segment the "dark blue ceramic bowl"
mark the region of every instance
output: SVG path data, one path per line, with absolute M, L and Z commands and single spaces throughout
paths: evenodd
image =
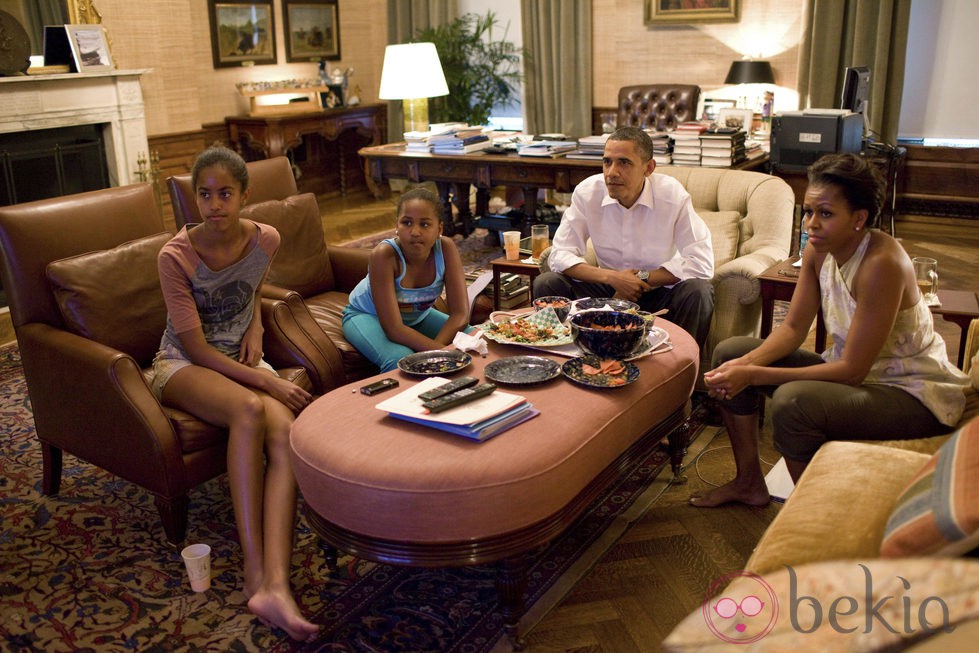
M 569 314 L 572 300 L 566 297 L 558 296 L 544 296 L 533 299 L 533 303 L 534 311 L 541 310 L 549 305 L 557 315 L 558 319 L 562 322 L 566 320 Z
M 593 310 L 574 314 L 570 319 L 572 337 L 576 345 L 585 352 L 596 355 L 603 359 L 624 359 L 636 351 L 643 343 L 646 333 L 645 320 L 639 315 L 617 311 L 601 311 Z

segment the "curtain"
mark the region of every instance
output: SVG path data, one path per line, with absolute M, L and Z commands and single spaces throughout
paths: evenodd
M 418 30 L 450 22 L 458 17 L 458 0 L 388 0 L 388 44 L 396 44 L 412 42 Z M 403 116 L 402 101 L 388 101 L 388 142 L 395 142 L 403 140 Z
M 911 0 L 807 0 L 803 14 L 803 37 L 800 47 L 799 70 L 799 85 L 800 105 L 804 108 L 835 108 L 839 106 L 844 67 L 863 65 L 871 69 L 871 90 L 868 116 L 871 134 L 886 143 L 896 143 L 902 95 Z
M 532 134 L 554 132 L 561 132 L 572 138 L 591 134 L 592 80 L 591 34 L 591 0 L 521 0 L 523 42 L 525 46 L 524 81 L 525 132 Z
M 69 23 L 63 0 L 36 0 L 24 3 L 25 15 L 25 28 L 30 37 L 32 46 L 31 51 L 33 55 L 43 55 L 43 28 L 47 25 L 61 25 Z

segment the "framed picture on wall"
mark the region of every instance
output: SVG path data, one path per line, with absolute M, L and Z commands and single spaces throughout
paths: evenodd
M 738 10 L 739 0 L 645 0 L 645 24 L 677 24 L 719 22 L 737 22 L 739 17 Z
M 83 25 L 65 25 L 75 67 L 80 73 L 111 70 L 115 67 L 109 50 L 108 41 L 105 30 L 101 24 L 87 24 Z
M 251 65 L 276 64 L 275 26 L 272 0 L 208 0 L 213 62 L 215 68 Z
M 303 62 L 325 60 L 337 60 L 341 59 L 339 25 L 338 0 L 282 0 L 284 28 L 286 43 L 286 58 L 288 62 Z

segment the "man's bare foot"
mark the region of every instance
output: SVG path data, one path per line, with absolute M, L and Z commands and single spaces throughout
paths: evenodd
M 696 507 L 715 507 L 734 502 L 756 507 L 764 507 L 770 503 L 770 497 L 767 487 L 763 480 L 760 485 L 752 484 L 744 484 L 736 479 L 704 494 L 695 494 L 690 496 L 689 503 Z
M 291 595 L 276 593 L 266 589 L 261 589 L 248 600 L 248 607 L 264 624 L 281 628 L 294 640 L 310 642 L 316 635 L 321 627 L 306 620 Z

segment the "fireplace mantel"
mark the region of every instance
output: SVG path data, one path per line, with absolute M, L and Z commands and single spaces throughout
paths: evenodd
M 99 124 L 105 125 L 104 135 L 110 183 L 113 187 L 137 182 L 135 173 L 139 168 L 138 159 L 148 157 L 149 150 L 146 131 L 143 97 L 139 79 L 148 69 L 100 72 L 8 77 L 0 77 L 0 133 L 20 132 L 78 125 Z

